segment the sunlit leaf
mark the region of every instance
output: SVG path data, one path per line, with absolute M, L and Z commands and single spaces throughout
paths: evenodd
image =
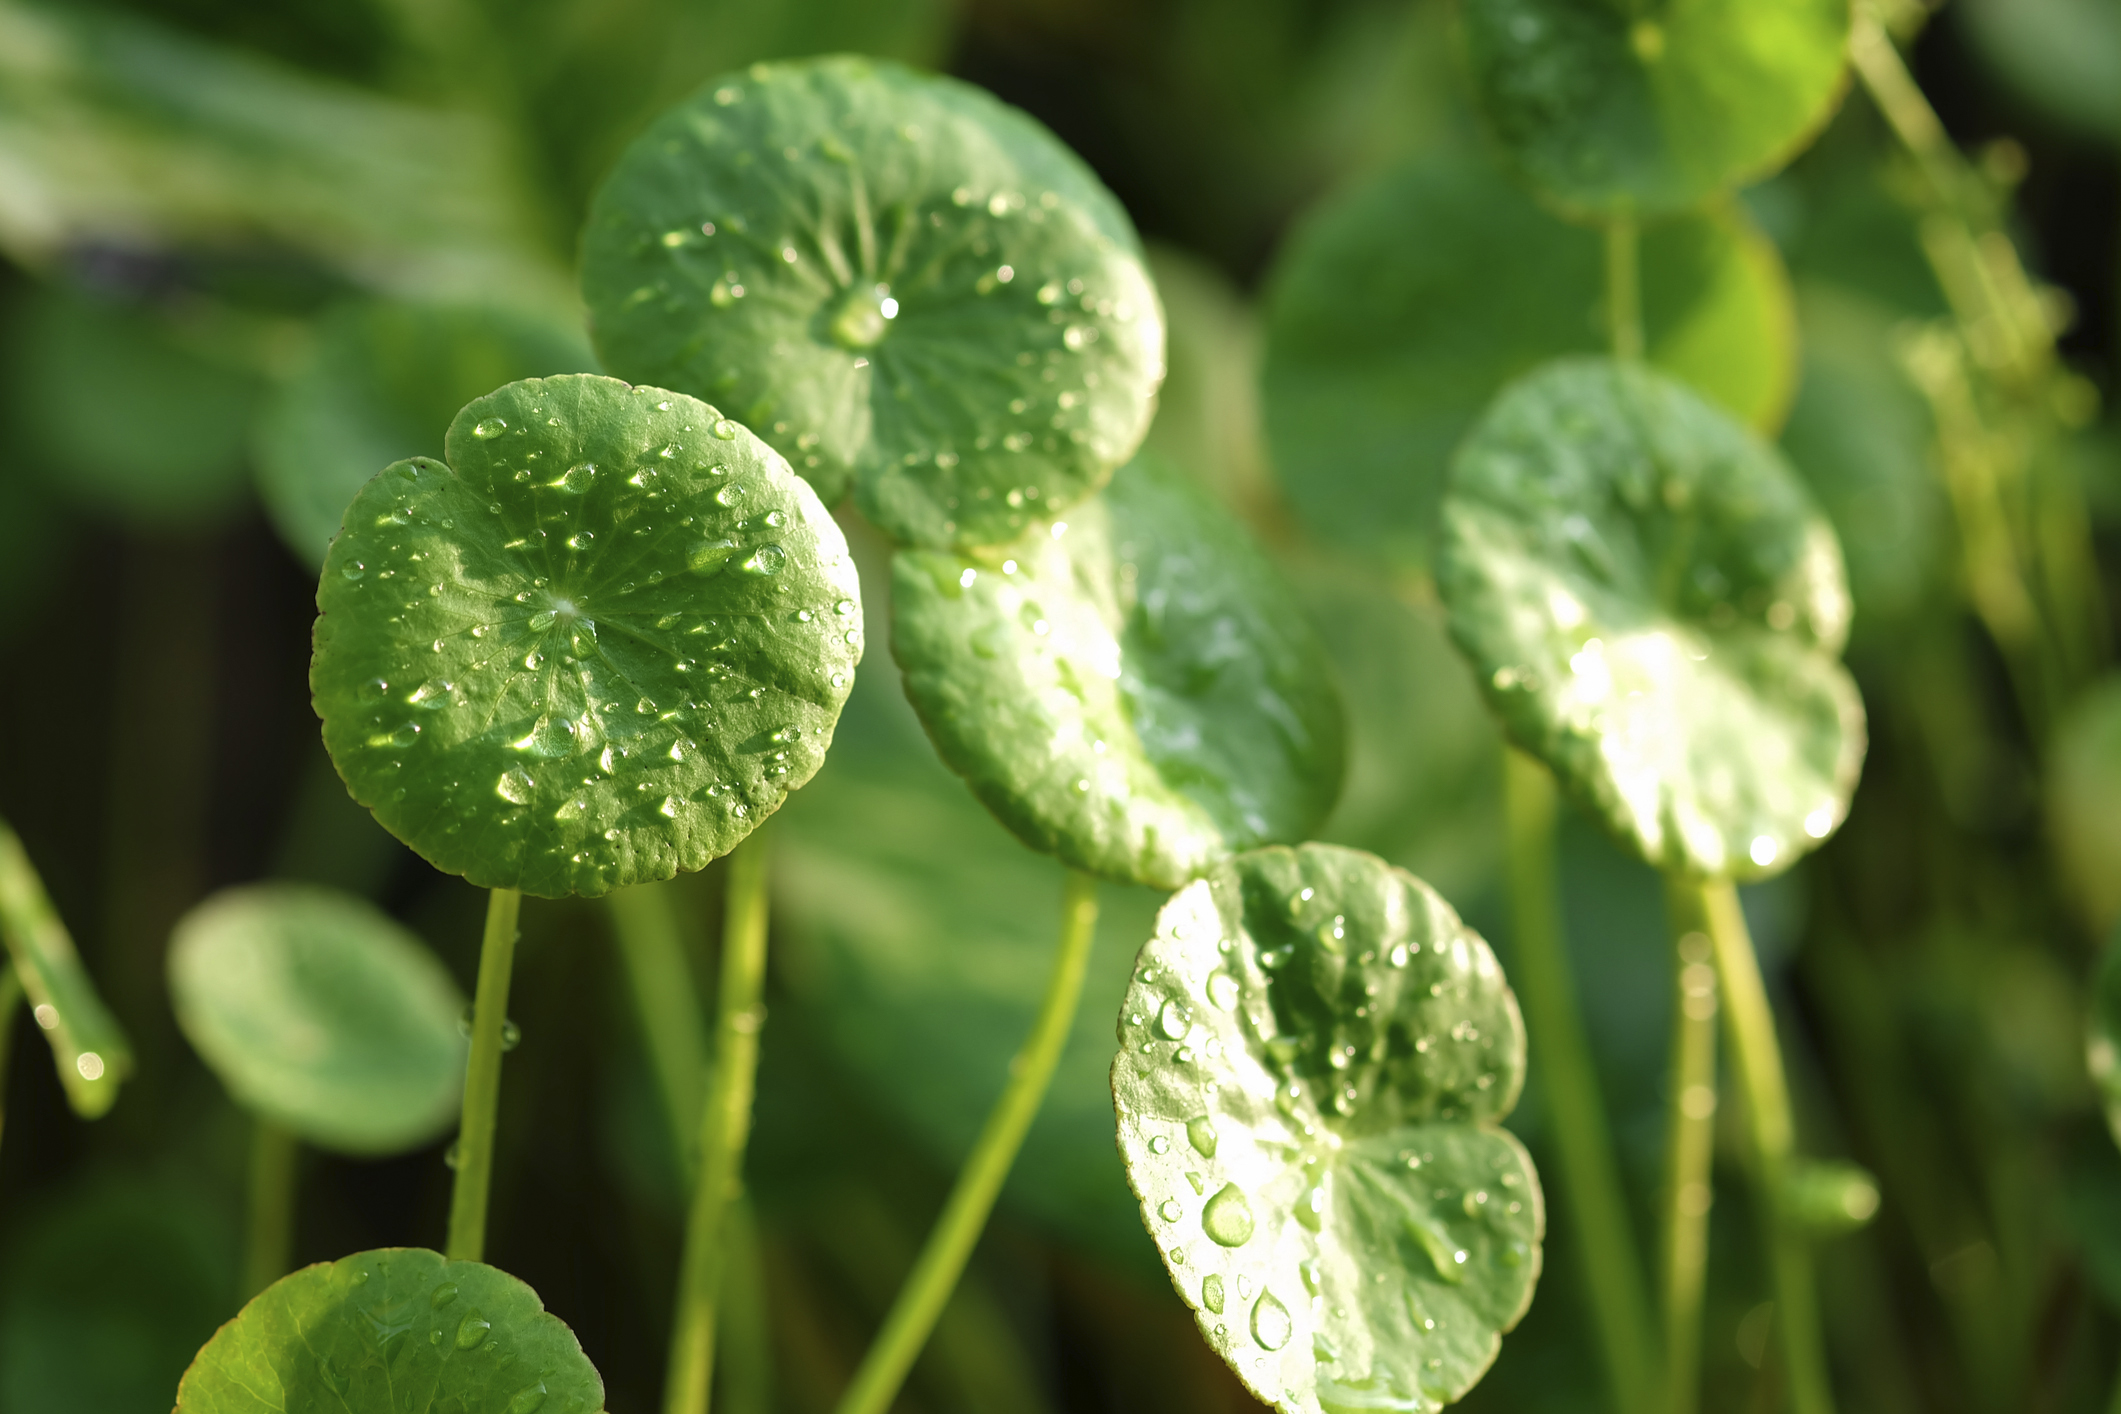
M 1281 483 L 1314 532 L 1331 544 L 1354 546 L 1402 565 L 1425 566 L 1451 451 L 1491 397 L 1510 380 L 1551 359 L 1608 347 L 1601 236 L 1553 218 L 1491 167 L 1464 157 L 1424 158 L 1363 182 L 1328 200 L 1296 230 L 1278 260 L 1267 295 L 1267 350 L 1263 381 L 1266 422 Z M 1796 329 L 1786 274 L 1774 249 L 1735 209 L 1723 208 L 1648 227 L 1639 248 L 1648 360 L 1745 421 L 1771 432 L 1788 408 L 1796 371 Z M 1468 278 L 1468 270 L 1508 271 L 1506 278 Z
M 723 401 L 834 501 L 851 478 L 863 513 L 897 540 L 933 547 L 998 544 L 1094 491 L 1141 441 L 1163 365 L 1162 319 L 1128 218 L 1082 163 L 1033 120 L 972 87 L 874 60 L 832 58 L 726 74 L 664 117 L 634 144 L 597 196 L 585 237 L 583 284 L 599 355 L 613 372 Z
M 269 243 L 299 249 L 360 281 L 391 290 L 500 293 L 564 289 L 555 259 L 535 244 L 499 133 L 463 112 L 403 103 L 188 37 L 113 10 L 0 3 L 0 151 L 7 154 L 9 179 L 0 185 L 0 246 L 22 263 L 37 267 L 82 244 L 160 245 Z
M 505 383 L 524 377 L 591 370 L 595 363 L 584 339 L 573 326 L 548 315 L 499 306 L 429 305 L 373 301 L 344 306 L 322 319 L 311 361 L 276 392 L 259 424 L 256 442 L 260 491 L 282 537 L 305 562 L 318 566 L 349 502 L 380 467 L 413 456 L 440 457 L 445 432 L 461 406 Z
M 186 341 L 181 325 L 149 311 L 45 286 L 32 293 L 8 328 L 8 362 L 14 373 L 10 399 L 19 434 L 55 492 L 79 503 L 159 526 L 224 517 L 242 502 L 250 424 L 262 390 L 257 376 L 208 356 L 200 341 Z
M 1693 206 L 1718 191 L 1773 170 L 1803 146 L 1826 120 L 1845 86 L 1845 53 L 1850 22 L 1849 0 L 1705 0 L 1620 6 L 1597 0 L 1468 0 L 1460 12 L 1476 97 L 1488 125 L 1531 186 L 1564 207 L 1590 212 L 1655 214 Z
M 311 683 L 327 746 L 355 798 L 431 863 L 483 887 L 516 887 L 537 895 L 592 894 L 697 868 L 729 850 L 818 768 L 860 655 L 859 586 L 841 534 L 809 487 L 769 448 L 712 408 L 684 396 L 587 374 L 516 382 L 464 408 L 446 436 L 449 465 L 415 459 L 385 469 L 354 500 L 322 573 Z
M 907 691 L 942 755 L 998 817 L 1032 847 L 1104 877 L 1176 888 L 1223 855 L 1261 843 L 1303 839 L 1318 825 L 1339 790 L 1343 724 L 1325 653 L 1286 586 L 1242 530 L 1199 491 L 1151 458 L 1139 458 L 1096 499 L 990 557 L 902 550 L 893 563 L 893 652 L 906 675 Z
M 1524 1074 L 1525 1040 L 1516 1003 L 1489 949 L 1430 888 L 1370 855 L 1331 845 L 1244 854 L 1172 898 L 1142 954 L 1120 1018 L 1112 1078 L 1121 1150 L 1144 1217 L 1173 1282 L 1208 1338 L 1255 1395 L 1285 1411 L 1432 1410 L 1460 1397 L 1481 1377 L 1529 1303 L 1541 1264 L 1543 1198 L 1528 1154 L 1498 1123 L 1514 1106 Z
M 603 1409 L 604 1385 L 566 1324 L 547 1312 L 531 1288 L 495 1268 L 414 1247 L 366 1252 L 302 1269 L 276 1282 L 251 1301 L 201 1349 L 179 1386 L 174 1414 L 271 1414 L 299 1410 L 343 1410 L 350 1414 L 418 1414 L 446 1410 L 463 1414 L 595 1414 Z
M 360 1154 L 384 1154 L 418 1147 L 442 1133 L 454 1119 L 462 1082 L 465 1047 L 457 1022 L 465 1001 L 446 969 L 419 941 L 379 910 L 357 897 L 309 885 L 270 883 L 219 892 L 179 920 L 167 959 L 172 1003 L 184 1034 L 240 1104 L 322 1147 Z
M 1659 868 L 1748 879 L 1779 872 L 1839 826 L 1866 747 L 1862 703 L 1839 659 L 1851 612 L 1838 541 L 1801 483 L 1771 447 L 1679 385 L 1638 366 L 1584 358 L 1546 367 L 1505 391 L 1459 451 L 1443 512 L 1437 573 L 1455 637 L 1511 739 L 1552 766 L 1566 791 L 1619 838 Z
M 119 1087 L 132 1068 L 132 1053 L 123 1033 L 99 996 L 20 841 L 5 821 L 0 821 L 0 935 L 31 1007 L 31 1015 L 51 1047 L 58 1074 L 74 1112 L 85 1118 L 99 1118 L 116 1102 Z

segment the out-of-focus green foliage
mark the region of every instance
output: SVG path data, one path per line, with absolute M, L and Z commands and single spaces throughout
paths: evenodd
M 694 398 L 590 374 L 516 382 L 463 408 L 446 436 L 449 463 L 402 461 L 361 488 L 323 568 L 312 682 L 328 748 L 355 797 L 430 861 L 483 887 L 591 895 L 701 867 L 734 847 L 818 769 L 861 654 L 860 588 L 844 537 L 809 487 L 764 442 Z
M 1954 15 L 1968 28 L 1979 53 L 1990 62 L 2022 98 L 2087 133 L 2121 147 L 2121 12 L 2101 0 L 1969 0 Z
M 95 988 L 64 922 L 60 919 L 16 833 L 0 819 L 0 945 L 4 945 L 37 1026 L 50 1045 L 58 1077 L 75 1112 L 85 1118 L 99 1118 L 111 1108 L 134 1063 L 130 1044 Z
M 1286 1410 L 1432 1409 L 1465 1395 L 1528 1307 L 1540 1268 L 1545 1212 L 1538 1180 L 1523 1146 L 1499 1126 L 1516 1102 L 1524 1075 L 1524 1033 L 1516 1002 L 1485 943 L 1430 889 L 1372 856 L 1332 845 L 1245 853 L 1174 897 L 1159 916 L 1120 1011 L 1112 1084 L 1128 1177 L 1173 1282 L 1209 1341 L 1257 1396 Z

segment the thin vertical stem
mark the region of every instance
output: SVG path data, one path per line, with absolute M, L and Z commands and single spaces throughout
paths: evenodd
M 689 1188 L 696 1173 L 701 1091 L 707 1071 L 708 1039 L 693 973 L 688 963 L 667 886 L 643 885 L 615 891 L 607 899 L 615 936 L 639 1016 L 648 1055 L 661 1094 L 680 1175 Z
M 664 1397 L 665 1414 L 705 1414 L 710 1402 L 718 1299 L 730 1260 L 728 1214 L 740 1186 L 743 1158 L 750 1130 L 760 1029 L 767 940 L 766 844 L 762 830 L 756 831 L 730 854 L 715 1027 L 714 1063 L 700 1117 L 698 1173 L 685 1236 Z
M 455 1260 L 483 1261 L 491 1181 L 507 1007 L 517 935 L 521 893 L 512 889 L 491 890 L 475 994 L 473 1029 L 465 1082 L 446 1255 Z
M 1551 776 L 1539 762 L 1511 747 L 1505 758 L 1505 803 L 1509 844 L 1508 877 L 1516 982 L 1558 1152 L 1563 1191 L 1582 1248 L 1586 1293 L 1601 1343 L 1613 1408 L 1626 1414 L 1654 1409 L 1656 1360 L 1648 1302 L 1607 1123 L 1563 945 L 1554 866 L 1555 791 Z
M 1712 1195 L 1710 1180 L 1716 1102 L 1715 1029 L 1718 1008 L 1709 905 L 1700 882 L 1666 876 L 1667 907 L 1674 944 L 1674 999 L 1667 1107 L 1660 1283 L 1665 1361 L 1663 1414 L 1694 1414 L 1699 1398 L 1700 1332 L 1707 1250 L 1707 1221 Z
M 0 1139 L 4 1139 L 7 1093 L 6 1088 L 12 1044 L 12 1033 L 24 996 L 22 984 L 11 962 L 0 957 Z
M 248 1227 L 243 1270 L 243 1294 L 246 1301 L 290 1271 L 299 1143 L 292 1133 L 260 1115 L 255 1117 L 250 1161 Z
M 1772 1011 L 1734 885 L 1726 880 L 1708 884 L 1702 890 L 1723 998 L 1725 1032 L 1739 1089 L 1744 1097 L 1763 1241 L 1775 1304 L 1774 1327 L 1794 1414 L 1831 1414 L 1833 1402 L 1825 1364 L 1807 1239 L 1785 1211 L 1784 1188 L 1794 1147 L 1793 1119 Z
M 1639 360 L 1644 355 L 1644 333 L 1641 304 L 1638 226 L 1630 216 L 1614 216 L 1605 227 L 1606 297 L 1610 345 L 1613 357 L 1623 360 Z
M 1070 869 L 1064 887 L 1059 945 L 1041 1008 L 1026 1042 L 1012 1063 L 1008 1083 L 971 1151 L 937 1222 L 884 1323 L 839 1404 L 837 1414 L 885 1414 L 953 1292 L 1051 1080 L 1075 1016 L 1094 936 L 1098 907 L 1095 879 Z

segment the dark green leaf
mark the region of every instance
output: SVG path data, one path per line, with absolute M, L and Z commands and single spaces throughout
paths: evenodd
M 893 651 L 906 676 L 907 691 L 946 761 L 1020 838 L 1078 868 L 1114 879 L 1177 887 L 1226 854 L 1264 842 L 1303 839 L 1318 825 L 1338 792 L 1342 767 L 1341 711 L 1324 651 L 1273 567 L 1227 515 L 1170 469 L 1143 457 L 1124 470 L 1105 493 L 990 558 L 904 550 L 894 560 Z
M 1314 530 L 1334 545 L 1351 545 L 1406 565 L 1425 566 L 1451 452 L 1491 397 L 1508 381 L 1559 355 L 1602 351 L 1609 343 L 1603 308 L 1604 260 L 1600 236 L 1554 219 L 1485 163 L 1449 156 L 1425 158 L 1352 187 L 1309 216 L 1284 249 L 1270 284 L 1264 390 L 1266 422 L 1283 486 Z M 1723 209 L 1651 226 L 1639 250 L 1649 360 L 1747 422 L 1771 431 L 1784 416 L 1794 383 L 1797 341 L 1786 276 L 1774 248 L 1734 209 Z M 1505 280 L 1467 278 L 1468 270 L 1508 271 Z
M 78 502 L 156 523 L 207 521 L 227 513 L 241 502 L 246 466 L 245 442 L 261 389 L 257 377 L 217 359 L 210 342 L 162 316 L 46 286 L 36 291 L 10 325 L 13 407 L 25 442 L 57 491 Z
M 167 960 L 172 1001 L 181 1029 L 239 1103 L 317 1145 L 356 1154 L 384 1154 L 418 1147 L 445 1130 L 454 1119 L 462 1082 L 465 1047 L 457 1022 L 465 1000 L 447 971 L 416 938 L 361 898 L 309 885 L 271 883 L 220 892 L 179 920 Z
M 749 432 L 691 398 L 588 374 L 517 382 L 464 408 L 446 437 L 450 464 L 402 461 L 368 483 L 349 509 L 322 576 L 311 683 L 330 753 L 356 799 L 429 861 L 482 887 L 515 887 L 547 897 L 669 877 L 727 852 L 818 768 L 860 655 L 859 586 L 842 535 L 809 487 Z
M 495 1268 L 414 1247 L 366 1252 L 294 1272 L 253 1299 L 200 1350 L 178 1389 L 175 1414 L 279 1414 L 283 1411 L 342 1410 L 352 1414 L 595 1414 L 603 1409 L 603 1384 L 567 1325 L 548 1313 L 528 1286 Z
M 1528 1154 L 1498 1123 L 1514 1105 L 1524 1075 L 1525 1041 L 1516 1003 L 1489 949 L 1427 885 L 1367 854 L 1330 845 L 1264 849 L 1233 860 L 1171 899 L 1142 953 L 1118 1026 L 1121 1048 L 1112 1073 L 1121 1150 L 1147 1226 L 1204 1334 L 1255 1394 L 1284 1411 L 1433 1410 L 1476 1384 L 1529 1303 L 1542 1260 L 1543 1198 Z
M 1530 184 L 1562 206 L 1586 212 L 1651 214 L 1687 208 L 1720 191 L 1773 170 L 1803 146 L 1824 122 L 1843 91 L 1849 0 L 1708 0 L 1692 4 L 1613 5 L 1599 0 L 1468 0 L 1460 11 L 1476 97 L 1488 124 Z
M 1682 387 L 1638 366 L 1588 359 L 1555 363 L 1506 390 L 1459 451 L 1443 513 L 1437 573 L 1455 637 L 1512 740 L 1547 762 L 1576 801 L 1652 864 L 1668 870 L 1751 879 L 1781 871 L 1841 823 L 1866 741 L 1861 700 L 1838 660 L 1851 614 L 1839 548 L 1831 528 L 1777 452 Z
M 120 1085 L 132 1068 L 132 1055 L 124 1034 L 102 1002 L 18 838 L 4 820 L 0 822 L 0 935 L 32 1009 L 32 1016 L 50 1044 L 58 1074 L 74 1112 L 85 1118 L 101 1117 L 115 1103 Z
M 348 503 L 379 467 L 413 456 L 440 457 L 444 433 L 462 405 L 505 383 L 528 376 L 592 370 L 595 361 L 575 328 L 542 314 L 497 306 L 412 304 L 372 301 L 343 306 L 322 319 L 311 361 L 278 391 L 260 422 L 256 439 L 259 489 L 282 537 L 307 564 L 318 565 Z
M 852 476 L 862 511 L 899 541 L 933 547 L 998 544 L 1094 491 L 1141 441 L 1163 366 L 1162 319 L 1127 216 L 1080 162 L 1034 121 L 970 86 L 869 59 L 832 58 L 726 74 L 659 121 L 634 144 L 597 196 L 585 239 L 583 283 L 599 354 L 614 372 L 727 402 L 834 501 Z

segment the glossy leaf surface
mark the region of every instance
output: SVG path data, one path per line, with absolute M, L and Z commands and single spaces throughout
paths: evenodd
M 322 575 L 311 684 L 328 749 L 355 798 L 429 861 L 482 887 L 516 887 L 548 898 L 671 877 L 727 852 L 818 768 L 860 655 L 859 588 L 843 537 L 810 488 L 766 445 L 695 399 L 586 374 L 515 383 L 464 408 L 447 435 L 448 463 L 402 461 L 369 482 L 350 508 Z
M 1452 450 L 1498 389 L 1546 360 L 1608 347 L 1600 234 L 1560 222 L 1485 163 L 1448 155 L 1403 165 L 1330 198 L 1293 233 L 1278 262 L 1267 297 L 1267 351 L 1262 383 L 1266 423 L 1281 484 L 1314 531 L 1330 544 L 1355 547 L 1402 565 L 1425 566 Z M 1772 432 L 1788 408 L 1796 373 L 1796 327 L 1786 275 L 1774 248 L 1733 208 L 1656 224 L 1643 232 L 1639 251 L 1647 359 L 1746 422 Z M 1508 270 L 1506 280 L 1468 279 L 1467 270 Z
M 446 1409 L 471 1414 L 595 1414 L 603 1409 L 603 1384 L 567 1325 L 547 1312 L 529 1287 L 498 1269 L 416 1248 L 375 1250 L 304 1268 L 276 1282 L 251 1301 L 202 1348 L 179 1387 L 174 1414 L 271 1414 L 299 1410 L 343 1410 L 350 1414 L 418 1414 Z
M 2087 1047 L 2087 1065 L 2103 1103 L 2107 1121 L 2117 1144 L 2121 1144 L 2121 946 L 2110 939 L 2096 973 Z
M 466 1046 L 457 1024 L 465 1000 L 449 973 L 422 943 L 378 909 L 354 896 L 307 885 L 272 883 L 222 891 L 185 915 L 173 934 L 168 963 L 172 1003 L 186 1037 L 240 1104 L 320 1146 L 356 1154 L 386 1154 L 418 1147 L 445 1131 L 457 1115 Z
M 599 355 L 613 372 L 720 400 L 776 447 L 833 502 L 852 478 L 863 513 L 898 541 L 935 547 L 998 544 L 1095 490 L 1141 441 L 1163 365 L 1163 323 L 1130 223 L 1115 201 L 1074 156 L 1033 120 L 972 87 L 877 61 L 842 57 L 759 67 L 715 80 L 644 133 L 598 193 L 585 238 L 583 283 Z
M 1862 703 L 1839 659 L 1851 612 L 1838 541 L 1802 485 L 1773 449 L 1683 388 L 1641 367 L 1588 359 L 1552 364 L 1504 392 L 1460 450 L 1443 512 L 1437 573 L 1455 637 L 1511 739 L 1546 762 L 1576 801 L 1657 868 L 1751 880 L 1780 871 L 1830 833 L 1844 817 L 1866 745 Z
M 1255 1395 L 1285 1411 L 1434 1410 L 1477 1383 L 1529 1303 L 1542 1261 L 1543 1198 L 1528 1154 L 1498 1123 L 1514 1106 L 1524 1074 L 1525 1042 L 1517 1005 L 1489 949 L 1430 888 L 1370 855 L 1332 845 L 1246 853 L 1172 898 L 1142 954 L 1120 1018 L 1113 1076 L 1120 1147 L 1148 1229 L 1203 1332 Z
M 1585 212 L 1654 214 L 1681 209 L 1781 165 L 1823 125 L 1843 89 L 1850 6 L 1847 0 L 1673 0 L 1624 7 L 1593 0 L 1469 0 L 1462 10 L 1465 45 L 1479 106 L 1492 132 L 1532 186 L 1562 206 Z
M 132 1053 L 124 1034 L 100 998 L 16 834 L 0 820 L 0 935 L 29 1002 L 33 1019 L 50 1045 L 60 1081 L 75 1112 L 84 1118 L 99 1118 L 116 1102 L 120 1084 L 132 1067 Z
M 260 492 L 284 541 L 307 563 L 318 566 L 349 502 L 379 467 L 414 456 L 441 457 L 444 435 L 461 406 L 507 382 L 525 377 L 592 370 L 595 361 L 579 331 L 555 319 L 501 306 L 429 305 L 376 301 L 342 306 L 322 319 L 311 360 L 280 389 L 265 410 L 255 439 Z
M 942 755 L 998 817 L 1032 847 L 1107 878 L 1176 888 L 1229 852 L 1307 836 L 1330 808 L 1341 781 L 1343 728 L 1325 652 L 1273 567 L 1227 515 L 1169 468 L 1143 457 L 1122 471 L 1105 493 L 991 558 L 904 550 L 894 559 L 893 645 L 910 697 Z

